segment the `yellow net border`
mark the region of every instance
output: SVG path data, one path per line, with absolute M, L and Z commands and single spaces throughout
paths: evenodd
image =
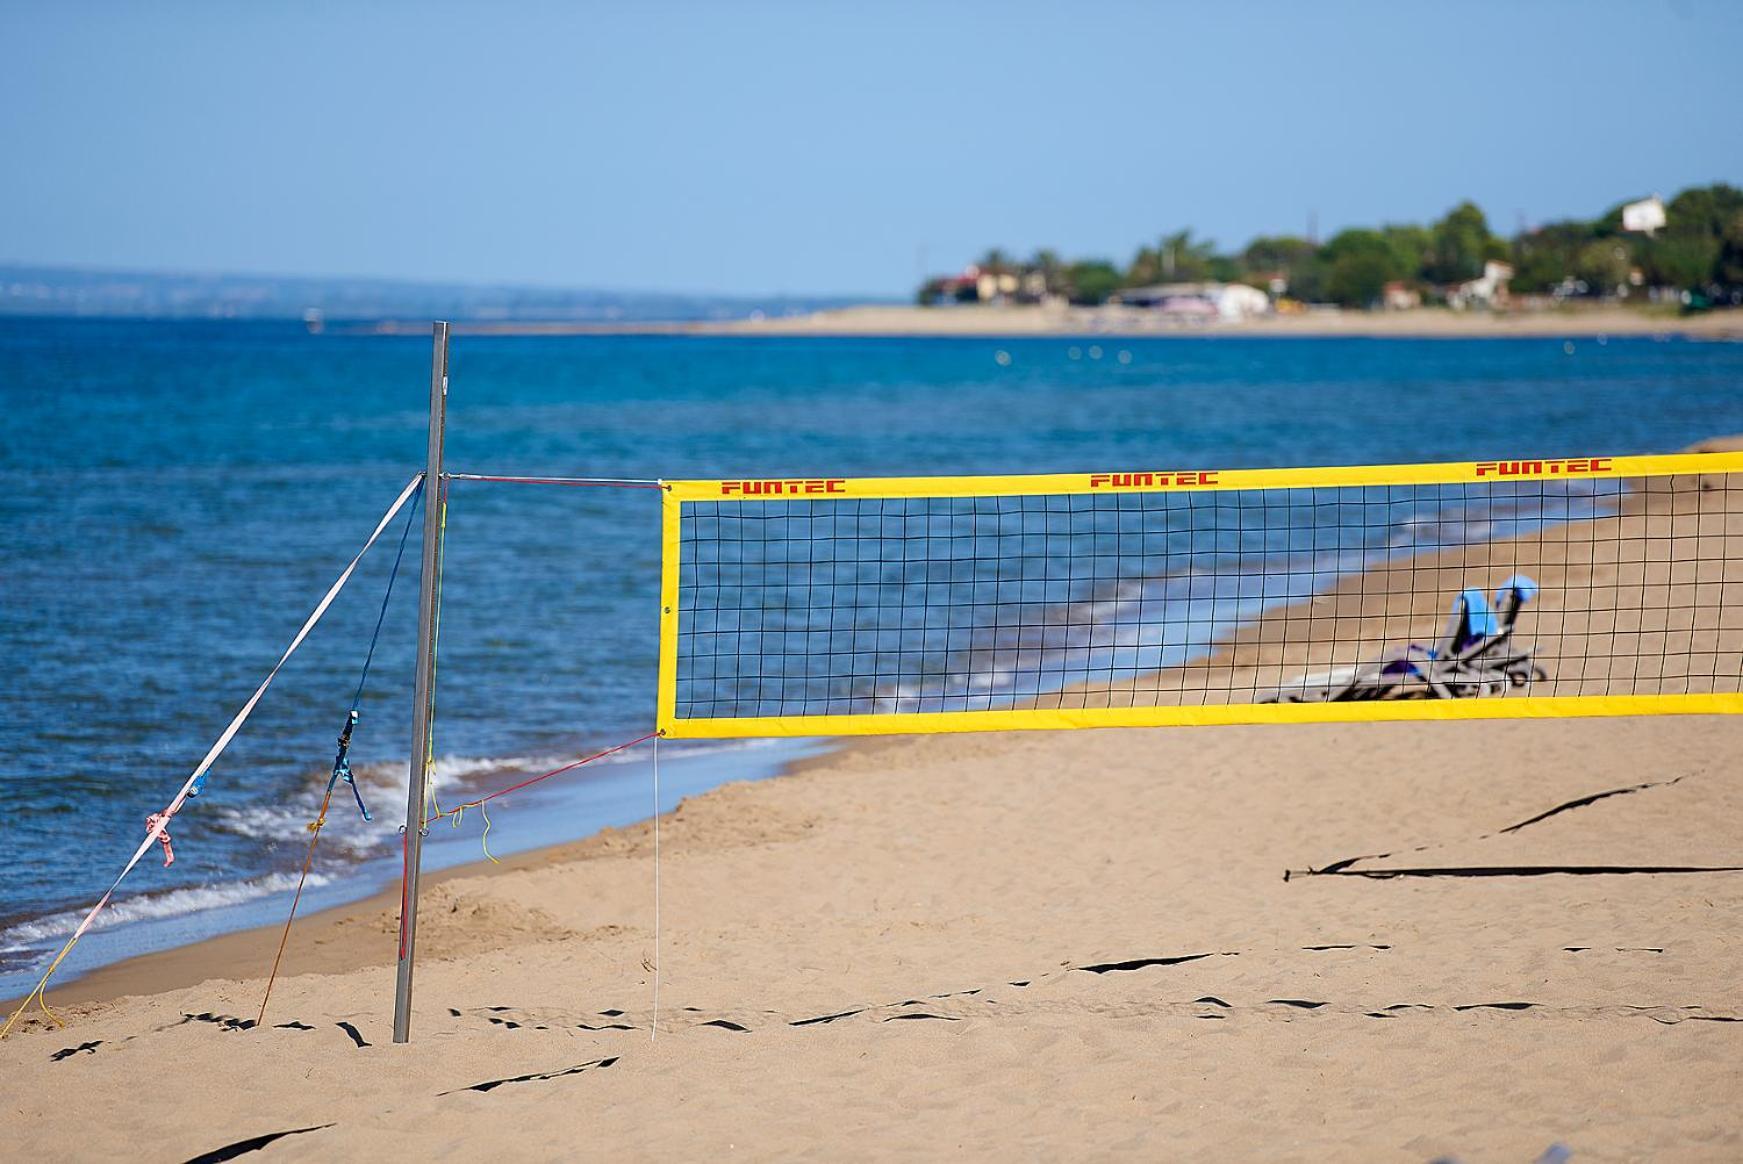
M 661 601 L 657 728 L 666 738 L 732 738 L 1239 724 L 1571 717 L 1658 714 L 1743 713 L 1743 692 L 1552 695 L 1510 694 L 1504 698 L 1430 699 L 1108 707 L 1010 707 L 955 711 L 871 711 L 842 714 L 679 716 L 678 704 L 683 528 L 686 507 L 862 500 L 995 498 L 1518 483 L 1743 474 L 1743 453 L 1696 453 L 1667 455 L 1520 459 L 1467 462 L 1261 469 L 1126 469 L 1070 474 L 864 478 L 836 477 L 743 478 L 663 481 Z

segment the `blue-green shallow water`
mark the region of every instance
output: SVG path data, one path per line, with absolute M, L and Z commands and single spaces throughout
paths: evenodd
M 104 887 L 160 809 L 423 458 L 428 340 L 306 335 L 295 325 L 0 321 L 0 769 L 11 795 L 0 861 L 0 997 L 24 988 L 30 967 Z M 1032 472 L 1161 466 L 1224 467 L 1666 451 L 1743 426 L 1743 345 L 1581 339 L 1570 356 L 1559 340 L 1412 341 L 1191 338 L 1144 340 L 459 338 L 453 356 L 448 460 L 453 471 L 676 477 Z M 541 763 L 643 733 L 652 719 L 658 544 L 655 493 L 454 483 L 450 516 L 437 735 L 444 788 L 489 787 Z M 69 968 L 283 916 L 282 888 L 300 855 L 391 562 L 391 541 L 375 552 L 215 770 L 206 794 L 176 818 L 174 868 L 149 859 L 125 885 L 120 908 Z M 367 893 L 392 874 L 407 741 L 415 568 L 391 609 L 353 755 L 377 821 L 365 826 L 343 801 L 322 841 L 317 905 Z M 646 815 L 646 756 L 631 756 L 503 802 L 491 838 L 498 852 L 577 835 Z M 668 744 L 672 794 L 775 771 L 792 747 L 741 745 L 688 755 Z M 474 819 L 434 859 L 477 857 Z

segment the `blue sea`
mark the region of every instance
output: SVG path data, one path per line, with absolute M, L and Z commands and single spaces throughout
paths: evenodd
M 293 324 L 7 320 L 0 322 L 0 766 L 10 797 L 0 847 L 0 997 L 18 994 L 143 837 L 145 816 L 163 807 L 423 460 L 429 340 L 307 332 Z M 1439 341 L 1223 338 L 863 339 L 459 336 L 453 343 L 448 448 L 451 472 L 644 478 L 1040 472 L 1162 466 L 1211 468 L 1661 452 L 1743 428 L 1743 346 L 1667 339 Z M 460 799 L 649 731 L 654 707 L 659 538 L 657 492 L 453 482 L 450 501 L 436 729 L 439 795 Z M 174 825 L 175 865 L 148 856 L 62 974 L 221 931 L 281 921 L 393 563 L 397 526 L 375 550 Z M 362 897 L 397 878 L 416 615 L 415 534 L 371 672 L 352 755 L 372 823 L 341 795 L 323 837 L 305 909 Z M 503 800 L 492 812 L 491 850 L 502 854 L 645 818 L 652 809 L 646 746 Z M 664 745 L 661 807 L 726 780 L 767 777 L 823 742 Z M 481 858 L 479 820 L 433 834 L 431 866 Z

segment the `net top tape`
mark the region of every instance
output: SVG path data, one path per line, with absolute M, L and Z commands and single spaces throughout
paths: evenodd
M 1384 486 L 1403 486 L 1597 478 L 1657 477 L 1684 474 L 1743 472 L 1743 452 L 1629 456 L 1601 456 L 1407 464 L 1257 469 L 1131 468 L 1086 473 L 864 478 L 838 477 L 733 478 L 716 480 L 671 480 L 662 482 L 670 500 L 682 503 L 938 497 L 979 497 Z

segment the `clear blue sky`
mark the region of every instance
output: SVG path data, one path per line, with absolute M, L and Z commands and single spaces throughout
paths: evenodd
M 1312 210 L 1324 235 L 1346 225 L 1432 218 L 1463 197 L 1475 198 L 1505 234 L 1520 221 L 1594 215 L 1621 198 L 1743 176 L 1743 122 L 1735 99 L 1743 64 L 1743 4 L 1705 0 L 1381 3 L 726 3 L 110 3 L 0 1 L 0 261 L 726 292 L 908 293 L 919 262 L 952 269 L 990 245 L 1127 259 L 1137 244 L 1186 225 L 1229 246 L 1259 233 L 1302 232 Z

